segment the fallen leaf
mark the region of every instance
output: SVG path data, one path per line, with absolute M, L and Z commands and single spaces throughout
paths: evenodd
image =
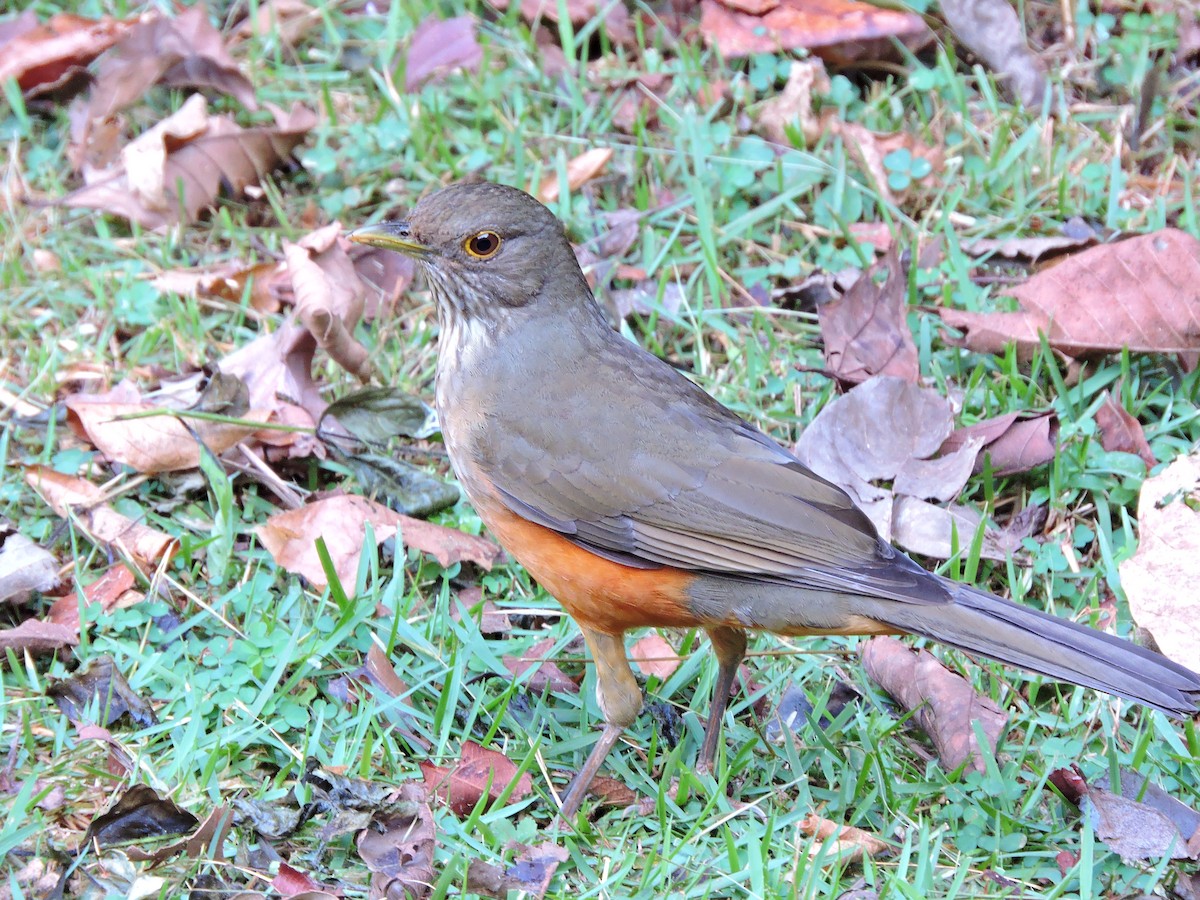
M 989 745 L 987 753 L 994 756 L 999 741 L 1007 731 L 1007 715 L 989 699 L 977 693 L 965 679 L 947 669 L 931 654 L 923 650 L 912 650 L 896 639 L 888 637 L 874 637 L 861 647 L 860 651 L 866 673 L 906 710 L 914 712 L 914 719 L 933 741 L 943 768 L 952 772 L 964 764 L 976 771 L 985 771 L 985 764 L 980 755 L 974 723 L 978 722 Z
M 1175 458 L 1161 473 L 1143 481 L 1138 504 L 1139 545 L 1135 554 L 1120 564 L 1120 578 L 1134 618 L 1139 625 L 1149 630 L 1163 653 L 1194 671 L 1200 670 L 1200 596 L 1194 587 L 1200 583 L 1200 452 Z
M 1014 259 L 1024 259 L 1035 261 L 1048 256 L 1056 256 L 1066 251 L 1083 249 L 1094 244 L 1098 236 L 1085 224 L 1085 231 L 1080 235 L 1057 235 L 1034 237 L 1011 237 L 991 239 L 979 239 L 964 245 L 964 250 L 974 256 L 998 256 Z
M 464 741 L 459 761 L 450 767 L 439 766 L 430 762 L 419 763 L 427 788 L 445 802 L 456 816 L 468 816 L 485 794 L 494 801 L 499 799 L 515 780 L 515 785 L 509 795 L 509 801 L 518 801 L 532 793 L 532 780 L 527 772 L 517 776 L 517 766 L 502 753 L 484 748 L 471 741 Z
M 836 861 L 839 865 L 860 858 L 864 855 L 874 857 L 890 853 L 894 848 L 889 844 L 871 833 L 856 827 L 842 825 L 813 813 L 808 813 L 797 827 L 800 833 L 822 842 L 833 840 L 837 857 Z
M 143 597 L 133 589 L 136 582 L 134 572 L 123 563 L 115 563 L 98 579 L 83 590 L 85 604 L 98 604 L 104 612 L 111 612 L 124 598 L 127 606 Z M 55 600 L 47 616 L 49 621 L 71 629 L 77 635 L 81 627 L 79 598 L 73 593 Z
M 231 96 L 250 111 L 258 108 L 252 84 L 226 49 L 221 34 L 209 23 L 206 6 L 184 7 L 175 18 L 155 13 L 138 21 L 100 61 L 85 114 L 93 120 L 106 118 L 142 99 L 149 88 L 160 83 L 170 87 L 211 88 Z
M 53 556 L 43 548 L 16 530 L 12 523 L 0 518 L 0 602 L 21 602 L 33 592 L 46 592 L 59 585 L 58 566 Z
M 432 15 L 425 18 L 417 27 L 411 36 L 405 69 L 405 89 L 409 92 L 415 91 L 429 81 L 438 79 L 448 72 L 457 69 L 474 72 L 478 70 L 483 54 L 476 35 L 477 25 L 473 16 L 465 15 L 443 20 Z
M 262 335 L 239 348 L 216 365 L 222 373 L 240 378 L 247 386 L 251 408 L 271 410 L 273 420 L 286 407 L 300 408 L 306 415 L 313 429 L 328 405 L 311 375 L 312 364 L 317 345 L 315 339 L 307 329 L 294 323 L 286 321 L 275 330 Z
M 559 2 L 563 2 L 571 23 L 577 27 L 585 25 L 593 19 L 602 16 L 605 33 L 611 42 L 618 45 L 629 45 L 635 41 L 635 33 L 630 20 L 629 12 L 623 3 L 603 0 L 517 0 L 522 17 L 528 22 L 536 24 L 542 21 L 552 24 L 559 23 Z M 492 5 L 502 11 L 507 10 L 512 0 L 493 0 Z
M 983 518 L 976 510 L 957 504 L 946 507 L 938 506 L 912 496 L 901 495 L 896 497 L 892 507 L 892 540 L 910 552 L 937 559 L 948 559 L 965 551 L 971 544 Z M 980 551 L 981 558 L 1004 560 L 1020 551 L 1021 537 L 1006 530 L 998 530 L 989 523 L 985 525 Z
M 807 49 L 839 55 L 834 51 L 853 53 L 851 45 L 880 43 L 885 45 L 894 38 L 920 45 L 929 37 L 929 31 L 921 17 L 912 13 L 886 9 L 853 0 L 783 0 L 760 15 L 749 15 L 717 0 L 702 0 L 700 30 L 707 45 L 716 47 L 724 57 L 730 58 L 792 50 Z
M 189 834 L 182 839 L 148 852 L 136 846 L 128 848 L 126 852 L 130 859 L 136 862 L 150 862 L 154 865 L 159 865 L 168 859 L 181 853 L 192 859 L 209 859 L 211 851 L 215 848 L 219 859 L 225 841 L 233 825 L 233 812 L 228 806 L 218 806 Z
M 566 166 L 567 191 L 572 193 L 587 182 L 601 175 L 614 154 L 612 147 L 602 147 L 589 150 L 571 159 Z M 561 187 L 558 174 L 554 173 L 545 177 L 534 193 L 543 203 L 550 204 L 558 200 Z
M 681 659 L 673 647 L 658 634 L 652 632 L 639 639 L 630 647 L 629 658 L 635 663 L 644 675 L 657 677 L 661 681 L 668 679 L 680 665 Z
M 1028 107 L 1040 108 L 1047 89 L 1045 66 L 1027 45 L 1024 26 L 1009 0 L 940 0 L 940 9 L 959 41 L 984 61 L 1010 93 Z
M 95 817 L 89 825 L 82 844 L 86 845 L 94 840 L 103 847 L 121 843 L 190 832 L 199 823 L 197 818 L 168 799 L 160 798 L 152 787 L 136 783 L 106 811 Z
M 101 53 L 121 38 L 131 24 L 108 18 L 90 19 L 68 13 L 56 13 L 40 26 L 31 7 L 15 19 L 4 23 L 4 32 L 0 34 L 0 83 L 14 78 L 22 92 L 28 96 L 54 89 L 76 72 L 80 71 Z
M 978 352 L 999 353 L 1009 344 L 1015 342 L 1018 352 L 1027 358 L 1039 348 L 1042 334 L 1053 348 L 1074 357 L 1128 349 L 1135 352 L 1186 353 L 1200 350 L 1200 240 L 1178 229 L 1165 229 L 1115 243 L 1101 245 L 1064 258 L 1011 291 L 1021 305 L 1021 311 L 988 313 L 943 309 L 938 312 L 949 326 L 965 331 L 962 344 Z
M 549 637 L 536 643 L 519 657 L 508 655 L 502 656 L 502 662 L 515 678 L 520 678 L 531 669 L 536 670 L 523 682 L 530 692 L 540 694 L 546 691 L 575 694 L 579 693 L 579 688 L 575 681 L 565 674 L 554 661 L 546 658 L 546 654 L 550 652 L 557 643 L 557 638 Z
M 785 146 L 791 144 L 787 132 L 788 127 L 795 127 L 808 139 L 817 140 L 824 129 L 819 118 L 813 111 L 813 95 L 829 92 L 830 82 L 823 63 L 819 59 L 793 60 L 790 66 L 788 78 L 782 91 L 763 102 L 759 109 L 757 124 L 767 138 Z
M 92 659 L 79 671 L 70 677 L 53 681 L 47 689 L 47 694 L 52 697 L 66 716 L 74 723 L 91 721 L 90 712 L 97 708 L 100 714 L 100 720 L 92 723 L 109 727 L 127 715 L 131 722 L 141 728 L 147 728 L 158 722 L 151 706 L 134 692 L 110 655 L 103 654 Z
M 296 243 L 284 241 L 284 253 L 292 283 L 298 316 L 320 346 L 342 367 L 364 381 L 369 375 L 368 352 L 352 335 L 353 330 L 362 317 L 365 292 L 346 250 L 349 245 L 341 237 L 341 225 L 335 222 L 306 236 Z
M 52 622 L 47 622 L 36 619 L 27 619 L 14 627 L 0 629 L 0 652 L 11 650 L 21 653 L 40 654 L 53 652 L 79 643 L 77 630 Z
M 60 200 L 65 206 L 97 209 L 129 219 L 148 229 L 162 229 L 174 224 L 196 222 L 204 211 L 214 204 L 223 190 L 240 197 L 247 187 L 258 184 L 262 176 L 284 163 L 318 121 L 316 115 L 297 103 L 287 115 L 275 109 L 276 125 L 242 128 L 227 117 L 209 117 L 203 130 L 184 140 L 165 140 L 163 128 L 150 133 L 145 144 L 134 143 L 124 151 L 122 161 L 94 174 L 91 182 Z M 162 184 L 162 192 L 156 196 L 146 195 L 152 184 Z M 132 172 L 126 168 L 125 156 L 138 167 Z M 134 192 L 140 186 L 141 196 Z
M 409 783 L 402 785 L 397 811 L 376 816 L 371 826 L 360 831 L 356 840 L 359 855 L 372 873 L 371 897 L 400 900 L 422 900 L 431 892 L 434 881 L 434 853 L 436 845 L 436 829 L 425 790 L 420 784 Z
M 229 303 L 240 305 L 245 297 L 251 308 L 260 312 L 277 313 L 284 302 L 292 302 L 291 287 L 286 265 L 270 260 L 250 265 L 237 261 L 224 262 L 211 266 L 189 269 L 176 269 L 160 272 L 149 281 L 159 292 L 194 298 L 218 298 Z
M 236 26 L 231 36 L 230 44 L 239 44 L 257 36 L 274 36 L 285 46 L 294 47 L 312 30 L 322 23 L 323 10 L 310 5 L 302 0 L 265 0 L 249 8 L 251 13 Z
M 908 278 L 894 250 L 871 268 L 841 297 L 820 307 L 818 311 L 826 365 L 840 380 L 859 384 L 875 375 L 889 375 L 915 383 L 920 377 L 917 351 L 907 319 Z M 887 276 L 881 283 L 878 279 L 879 275 Z
M 165 560 L 173 556 L 178 548 L 178 540 L 120 514 L 105 504 L 106 495 L 97 487 L 84 479 L 63 475 L 46 466 L 31 466 L 25 469 L 25 481 L 37 491 L 56 514 L 63 518 L 71 518 L 95 539 L 112 551 L 123 554 L 140 568 L 145 576 L 151 573 Z
M 353 585 L 357 574 L 367 523 L 371 524 L 377 545 L 397 534 L 404 545 L 431 554 L 444 568 L 466 559 L 488 569 L 498 556 L 500 548 L 485 539 L 402 515 L 364 498 L 350 495 L 337 495 L 274 515 L 256 529 L 259 539 L 278 564 L 289 571 L 301 575 L 318 588 L 326 587 L 326 577 L 316 550 L 316 539 L 323 538 L 339 579 L 344 585 Z
M 1154 467 L 1157 463 L 1139 420 L 1125 409 L 1109 392 L 1105 392 L 1104 401 L 1097 411 L 1095 417 L 1103 449 L 1110 452 L 1122 452 L 1137 455 L 1146 463 L 1148 469 Z
M 1054 413 L 1035 415 L 1013 412 L 956 429 L 942 445 L 939 452 L 945 455 L 957 452 L 965 446 L 977 445 L 978 449 L 973 471 L 982 471 L 988 459 L 994 473 L 1003 476 L 1027 471 L 1052 460 L 1057 452 L 1058 421 Z

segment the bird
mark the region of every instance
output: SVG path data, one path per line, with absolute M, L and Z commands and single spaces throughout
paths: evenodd
M 885 541 L 845 491 L 806 468 L 790 451 L 711 397 L 682 373 L 616 331 L 597 302 L 577 262 L 563 225 L 547 207 L 518 188 L 487 182 L 449 184 L 419 199 L 407 219 L 365 225 L 347 235 L 352 242 L 411 255 L 422 270 L 436 307 L 439 327 L 435 398 L 445 446 L 456 477 L 488 530 L 578 624 L 596 666 L 596 697 L 605 723 L 598 740 L 561 799 L 558 816 L 572 822 L 609 752 L 638 715 L 644 700 L 625 653 L 625 632 L 642 627 L 700 628 L 709 638 L 719 668 L 697 767 L 712 770 L 727 703 L 752 630 L 785 636 L 913 634 L 1062 681 L 1117 695 L 1183 719 L 1200 711 L 1200 675 L 1154 651 L 930 572 Z

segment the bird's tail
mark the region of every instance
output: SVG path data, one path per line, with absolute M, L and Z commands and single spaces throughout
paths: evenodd
M 1200 713 L 1200 675 L 1164 656 L 1097 630 L 1011 602 L 974 588 L 943 579 L 943 583 L 956 602 L 945 604 L 888 604 L 891 624 L 964 650 L 1070 683 L 1090 687 L 1162 710 L 1172 716 L 1187 717 Z

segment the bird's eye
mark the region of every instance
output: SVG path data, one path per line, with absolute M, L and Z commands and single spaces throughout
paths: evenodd
M 464 243 L 464 248 L 469 255 L 478 259 L 486 259 L 492 256 L 499 250 L 501 243 L 500 237 L 495 231 L 486 230 L 477 233 L 467 238 Z

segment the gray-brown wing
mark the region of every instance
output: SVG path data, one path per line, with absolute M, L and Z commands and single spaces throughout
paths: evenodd
M 540 435 L 506 434 L 505 456 L 489 465 L 493 486 L 515 513 L 558 532 L 591 551 L 624 564 L 641 567 L 667 566 L 924 603 L 950 602 L 949 595 L 933 586 L 928 574 L 879 538 L 872 524 L 841 489 L 816 476 L 780 446 L 712 400 L 709 396 L 675 372 L 676 388 L 651 409 L 598 411 L 586 435 L 556 436 L 553 458 L 542 449 Z M 589 449 L 614 434 L 628 435 L 628 443 L 603 455 Z

